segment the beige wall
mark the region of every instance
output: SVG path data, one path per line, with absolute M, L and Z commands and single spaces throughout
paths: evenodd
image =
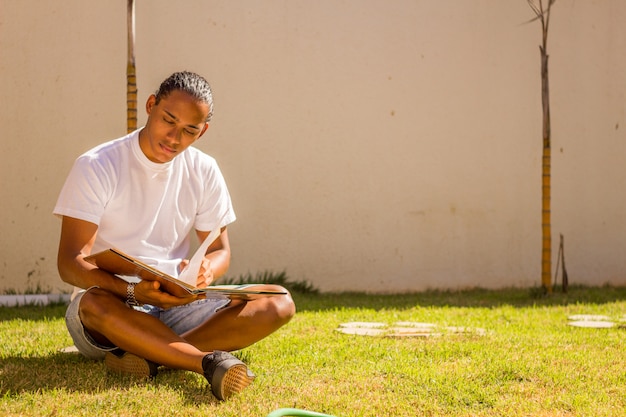
M 174 70 L 188 69 L 203 73 L 212 83 L 216 98 L 215 122 L 198 146 L 218 159 L 230 186 L 239 219 L 230 229 L 234 252 L 231 274 L 285 269 L 292 279 L 305 279 L 324 290 L 394 291 L 433 288 L 533 286 L 540 285 L 540 192 L 541 124 L 539 61 L 540 24 L 522 24 L 534 17 L 525 0 L 373 1 L 263 1 L 153 0 L 137 2 L 137 58 L 140 107 L 157 84 Z M 3 134 L 0 211 L 2 215 L 0 290 L 42 287 L 56 291 L 68 289 L 57 277 L 54 263 L 60 222 L 49 213 L 72 161 L 82 151 L 125 132 L 126 1 L 0 0 L 0 117 Z M 626 285 L 624 246 L 626 201 L 622 188 L 625 180 L 626 3 L 620 0 L 555 2 L 549 42 L 553 133 L 553 233 L 555 262 L 560 232 L 565 235 L 566 263 L 571 283 Z

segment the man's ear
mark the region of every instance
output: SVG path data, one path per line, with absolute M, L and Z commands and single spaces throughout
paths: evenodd
M 207 122 L 205 122 L 204 126 L 199 136 L 198 135 L 198 139 L 205 133 L 209 126 L 209 123 Z
M 148 115 L 151 113 L 152 109 L 156 103 L 156 96 L 153 94 L 149 96 L 146 102 L 146 111 Z

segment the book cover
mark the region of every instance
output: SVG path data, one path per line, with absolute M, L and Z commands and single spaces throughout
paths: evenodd
M 183 297 L 192 294 L 204 294 L 234 299 L 250 300 L 268 296 L 286 294 L 285 291 L 256 290 L 254 284 L 232 285 L 211 285 L 204 288 L 198 288 L 144 263 L 133 257 L 115 248 L 111 248 L 83 258 L 88 262 L 103 270 L 117 275 L 137 277 L 146 280 L 158 281 L 164 291 L 179 297 Z

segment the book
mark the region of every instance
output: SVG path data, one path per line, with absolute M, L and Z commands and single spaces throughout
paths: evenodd
M 256 284 L 230 285 L 211 285 L 204 288 L 199 288 L 189 283 L 174 277 L 151 266 L 115 248 L 108 249 L 88 256 L 83 259 L 99 268 L 117 275 L 135 277 L 146 280 L 157 281 L 161 284 L 161 289 L 166 292 L 175 296 L 184 297 L 193 294 L 205 294 L 213 296 L 233 299 L 252 300 L 263 297 L 286 294 L 286 291 L 259 290 L 254 288 Z

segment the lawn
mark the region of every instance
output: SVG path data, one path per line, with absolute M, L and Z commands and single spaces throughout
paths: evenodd
M 597 288 L 570 287 L 569 293 L 547 296 L 525 289 L 489 291 L 481 290 L 390 295 L 294 293 L 299 312 L 289 325 L 264 341 L 237 353 L 257 373 L 257 380 L 243 393 L 224 403 L 214 399 L 204 378 L 188 372 L 166 370 L 149 382 L 108 374 L 103 364 L 89 361 L 76 354 L 59 352 L 71 343 L 63 322 L 64 305 L 0 308 L 0 416 L 265 416 L 275 409 L 287 407 L 317 411 L 339 417 L 368 416 L 626 416 L 626 328 L 619 326 L 601 329 L 568 326 L 570 315 L 604 315 L 619 323 L 626 318 L 626 288 L 603 287 Z M 377 337 L 341 334 L 335 330 L 345 322 L 378 322 L 390 324 L 401 321 L 431 323 L 437 326 L 436 337 Z M 451 326 L 469 330 L 462 333 L 444 331 Z

